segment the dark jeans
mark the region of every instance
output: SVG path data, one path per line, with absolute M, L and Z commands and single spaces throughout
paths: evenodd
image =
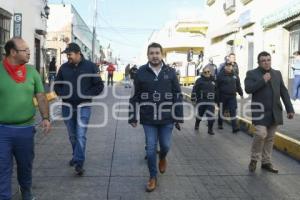
M 70 142 L 72 146 L 73 154 L 72 161 L 78 166 L 83 167 L 85 159 L 86 139 L 87 141 L 86 134 L 87 130 L 87 126 L 89 122 L 91 113 L 91 107 L 89 106 L 79 108 L 75 109 L 73 107 L 73 112 L 71 118 L 65 121 L 66 126 L 68 131 L 69 137 Z M 62 114 L 64 118 L 68 117 L 70 113 L 70 108 L 66 106 L 62 106 Z M 81 123 L 78 123 L 80 119 Z
M 107 84 L 108 86 L 111 82 L 111 85 L 113 85 L 113 74 L 108 74 Z
M 0 200 L 10 200 L 12 196 L 11 187 L 11 179 L 13 171 L 13 158 L 14 156 L 17 164 L 17 177 L 19 185 L 23 189 L 31 189 L 32 183 L 32 168 L 34 156 L 34 126 L 24 127 L 8 126 L 0 125 Z
M 208 119 L 208 126 L 210 130 L 213 126 L 215 119 L 213 118 L 215 118 L 214 114 L 215 110 L 215 105 L 211 105 L 209 102 L 209 105 L 207 105 L 203 104 L 203 101 L 201 105 L 198 106 L 198 116 L 197 114 L 196 119 L 195 126 L 197 126 L 198 127 L 202 118 L 206 112 L 206 116 Z
M 148 166 L 150 174 L 150 177 L 153 178 L 157 176 L 157 154 L 156 156 L 157 150 L 157 143 L 159 140 L 160 150 L 160 159 L 162 159 L 166 157 L 171 145 L 171 137 L 174 124 L 172 122 L 171 124 L 159 125 L 143 125 L 144 130 L 146 138 L 146 147 Z
M 227 96 L 220 95 L 220 106 L 219 104 L 220 109 L 218 115 L 218 125 L 221 126 L 223 125 L 223 121 L 224 113 L 225 110 L 228 111 L 231 119 L 231 123 L 232 127 L 233 130 L 237 129 L 237 121 L 236 117 L 237 113 L 236 114 L 237 106 L 237 101 L 236 96 L 230 95 L 232 96 Z

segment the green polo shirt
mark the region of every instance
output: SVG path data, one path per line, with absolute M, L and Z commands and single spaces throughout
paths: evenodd
M 35 94 L 44 92 L 43 84 L 41 78 L 39 74 L 33 66 L 26 66 L 26 81 L 23 83 L 16 83 L 9 75 L 5 69 L 2 62 L 0 62 L 0 124 L 5 124 L 21 126 L 32 125 L 34 124 L 34 118 L 36 111 L 33 101 Z

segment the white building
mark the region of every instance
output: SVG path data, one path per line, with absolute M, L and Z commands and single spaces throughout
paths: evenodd
M 294 6 L 297 4 L 299 8 L 299 0 L 297 0 L 298 3 L 291 4 L 292 0 L 210 0 L 206 0 L 206 14 L 208 15 L 209 23 L 208 37 L 210 42 L 207 53 L 209 56 L 214 57 L 215 63 L 219 64 L 223 62 L 225 56 L 232 52 L 236 54 L 240 70 L 240 74 L 242 85 L 247 71 L 256 67 L 257 67 L 257 56 L 260 52 L 265 50 L 272 54 L 273 61 L 272 64 L 275 69 L 280 69 L 283 74 L 283 77 L 286 83 L 288 82 L 288 64 L 289 44 L 288 33 L 282 30 L 280 26 L 276 28 L 274 27 L 276 23 L 273 23 L 273 21 L 279 22 L 283 20 L 277 20 L 277 15 L 271 14 L 286 5 Z M 286 10 L 281 11 L 288 15 L 294 15 Z M 275 28 L 272 32 L 268 29 L 271 27 Z
M 57 59 L 57 65 L 59 66 L 67 61 L 66 55 L 60 53 L 66 48 L 68 43 L 73 42 L 77 43 L 81 48 L 82 52 L 86 59 L 91 60 L 92 56 L 92 48 L 93 34 L 90 28 L 87 24 L 82 18 L 73 6 L 69 4 L 68 5 L 60 4 L 50 4 L 51 15 L 49 17 L 47 31 L 48 32 L 46 46 L 47 48 L 48 62 L 54 55 Z M 99 41 L 96 41 L 94 58 L 95 56 L 95 62 L 100 62 L 100 46 Z
M 196 74 L 196 69 L 199 63 L 198 60 L 198 56 L 202 50 L 204 53 L 207 44 L 206 33 L 208 26 L 207 21 L 202 21 L 198 19 L 180 19 L 182 20 L 173 21 L 166 24 L 161 30 L 154 32 L 150 38 L 145 45 L 141 58 L 138 63 L 147 63 L 147 47 L 150 43 L 155 42 L 159 43 L 162 45 L 164 52 L 164 61 L 170 65 L 176 64 L 176 68 L 179 73 L 181 77 L 193 77 L 191 80 L 193 81 Z M 194 56 L 193 57 L 193 62 L 188 63 L 187 58 L 187 52 L 191 49 L 193 49 Z
M 0 0 L 0 52 L 3 56 L 4 52 L 4 45 L 8 39 L 14 36 L 21 36 L 28 43 L 31 53 L 30 64 L 34 65 L 38 71 L 42 74 L 44 74 L 45 60 L 45 47 L 44 49 L 46 30 L 47 16 L 45 12 L 46 0 L 28 0 L 24 1 L 18 0 Z M 0 59 L 2 59 L 1 55 Z

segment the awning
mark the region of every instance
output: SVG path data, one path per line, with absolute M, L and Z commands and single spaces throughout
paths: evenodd
M 277 24 L 290 18 L 300 15 L 300 0 L 294 0 L 292 2 L 269 15 L 263 18 L 261 22 L 261 25 L 265 28 L 267 28 Z
M 216 30 L 209 33 L 208 34 L 212 39 L 226 35 L 236 32 L 238 32 L 239 28 L 239 26 L 237 22 L 235 21 L 233 22 L 231 22 Z

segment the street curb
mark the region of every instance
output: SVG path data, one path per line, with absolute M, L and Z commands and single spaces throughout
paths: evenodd
M 282 152 L 299 161 L 300 161 L 300 141 L 294 139 L 276 131 L 274 141 L 274 147 L 278 150 Z M 243 131 L 252 137 L 254 137 L 253 136 L 255 132 L 255 128 L 251 121 L 244 118 L 238 116 L 237 119 L 238 119 L 238 123 L 242 131 Z M 183 92 L 183 100 L 191 102 L 191 96 L 186 93 Z

